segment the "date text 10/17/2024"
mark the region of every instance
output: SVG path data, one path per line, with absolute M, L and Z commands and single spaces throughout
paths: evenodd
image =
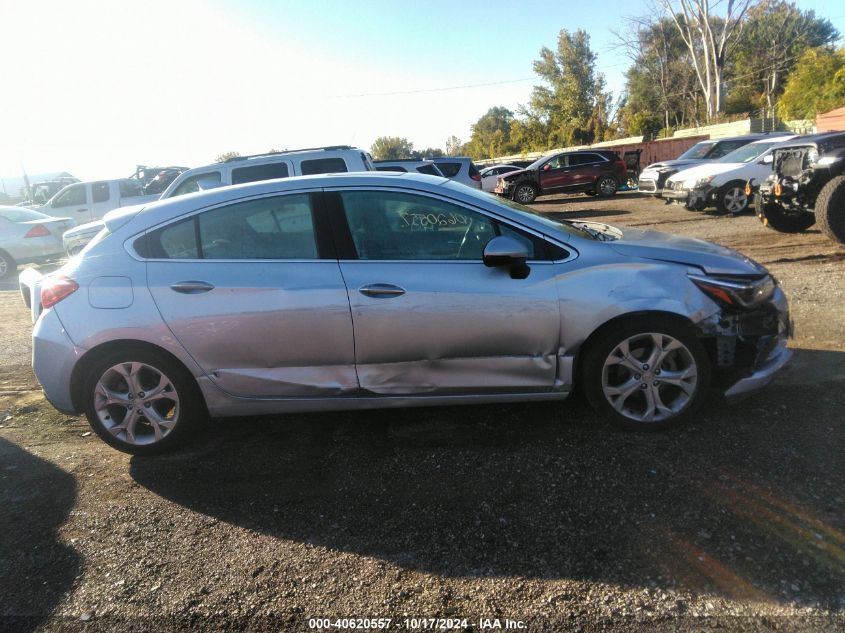
M 365 630 L 369 629 L 382 630 L 397 628 L 408 630 L 464 630 L 469 627 L 471 622 L 479 630 L 527 630 L 526 624 L 521 620 L 494 618 L 480 618 L 473 620 L 466 618 L 443 618 L 405 617 L 401 619 L 385 618 L 308 618 L 308 629 L 325 630 Z

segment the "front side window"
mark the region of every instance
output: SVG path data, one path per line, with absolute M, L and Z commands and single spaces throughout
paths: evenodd
M 563 168 L 569 166 L 570 162 L 570 155 L 561 155 L 553 158 L 547 163 L 551 169 L 556 169 Z
M 466 260 L 481 261 L 484 247 L 494 236 L 506 234 L 516 238 L 529 246 L 532 258 L 543 258 L 543 241 L 505 226 L 482 214 L 464 207 L 427 197 L 388 191 L 351 191 L 341 193 L 344 211 L 358 258 L 362 260 Z
M 232 170 L 232 184 L 240 184 L 288 177 L 289 173 L 287 164 L 283 162 L 270 163 L 236 168 Z
M 109 198 L 109 182 L 97 182 L 92 184 L 92 199 L 94 203 L 108 202 Z
M 310 175 L 328 173 L 341 173 L 349 171 L 344 159 L 337 157 L 329 158 L 307 160 L 303 160 L 301 164 L 301 171 L 302 175 Z
M 247 201 L 213 209 L 154 231 L 137 245 L 136 249 L 141 256 L 162 259 L 244 259 L 251 260 L 318 259 L 318 253 L 309 194 L 298 194 Z
M 187 178 L 171 193 L 169 197 L 174 197 L 196 192 L 208 188 L 201 185 L 206 182 L 214 184 L 221 182 L 221 174 L 217 171 L 213 171 L 195 175 Z
M 85 205 L 87 201 L 86 189 L 86 185 L 82 184 L 73 185 L 58 194 L 52 205 L 54 208 L 58 208 L 79 205 Z

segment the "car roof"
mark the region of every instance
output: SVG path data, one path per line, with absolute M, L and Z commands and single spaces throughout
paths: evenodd
M 845 137 L 845 132 L 839 131 L 837 132 L 829 132 L 813 135 L 804 136 L 793 139 L 787 142 L 787 145 L 804 145 L 810 143 L 817 143 L 840 137 Z
M 749 144 L 770 143 L 778 143 L 786 141 L 793 140 L 797 135 L 791 134 L 793 135 L 786 135 L 773 137 L 769 137 L 756 140 Z

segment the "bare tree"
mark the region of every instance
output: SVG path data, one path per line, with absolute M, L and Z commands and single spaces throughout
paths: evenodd
M 658 0 L 672 19 L 689 51 L 705 103 L 708 121 L 724 109 L 724 86 L 723 75 L 729 50 L 741 33 L 744 23 L 743 17 L 755 0 L 674 0 Z M 717 12 L 721 4 L 725 4 L 725 14 L 721 15 Z

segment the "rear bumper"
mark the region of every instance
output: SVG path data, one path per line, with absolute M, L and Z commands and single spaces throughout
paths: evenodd
M 54 310 L 47 310 L 39 318 L 33 331 L 32 342 L 33 346 L 32 359 L 33 369 L 48 401 L 58 410 L 67 414 L 76 414 L 71 395 L 70 382 L 73 369 L 85 350 L 74 346 Z

